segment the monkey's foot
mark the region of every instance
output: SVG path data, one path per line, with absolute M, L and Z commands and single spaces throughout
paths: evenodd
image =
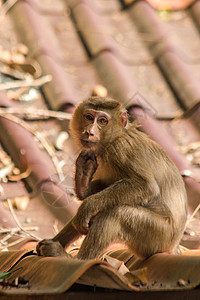
M 65 257 L 72 258 L 64 249 L 58 241 L 54 241 L 51 239 L 44 239 L 38 243 L 36 249 L 38 256 L 51 257 Z

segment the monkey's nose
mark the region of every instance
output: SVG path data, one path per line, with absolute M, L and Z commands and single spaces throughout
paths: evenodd
M 95 136 L 94 135 L 94 133 L 88 130 L 85 130 L 83 133 L 83 135 L 87 138 Z
M 96 129 L 96 125 L 94 124 L 90 124 L 92 125 L 87 128 L 87 132 L 88 136 L 93 137 L 95 136 L 97 130 Z
M 87 132 L 88 136 L 94 136 L 94 132 L 93 128 L 89 128 L 86 132 Z

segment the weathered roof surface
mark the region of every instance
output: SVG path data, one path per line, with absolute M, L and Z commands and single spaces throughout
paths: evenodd
M 1 272 L 10 272 L 12 273 L 4 284 L 1 290 L 2 295 L 11 295 L 13 294 L 20 295 L 62 294 L 72 287 L 75 283 L 95 287 L 107 288 L 115 290 L 119 290 L 137 292 L 160 291 L 164 292 L 169 291 L 173 291 L 190 290 L 199 286 L 200 282 L 200 278 L 199 274 L 200 268 L 199 252 L 194 251 L 194 253 L 188 252 L 184 255 L 157 254 L 144 261 L 136 259 L 127 250 L 109 251 L 110 260 L 122 258 L 131 273 L 124 275 L 112 266 L 112 260 L 111 264 L 101 260 L 88 260 L 68 259 L 61 257 L 55 258 L 47 257 L 49 258 L 39 257 L 32 252 L 22 251 L 13 251 L 3 252 L 0 254 L 1 266 Z
M 57 111 L 72 112 L 77 103 L 91 94 L 93 89 L 100 84 L 106 88 L 109 95 L 120 100 L 128 110 L 131 116 L 138 120 L 144 130 L 165 149 L 177 165 L 184 179 L 188 195 L 188 206 L 190 215 L 199 204 L 200 194 L 200 174 L 199 170 L 200 160 L 199 148 L 200 124 L 200 41 L 199 37 L 200 19 L 200 1 L 144 1 L 112 0 L 108 1 L 92 0 L 63 0 L 51 1 L 28 0 L 17 2 L 9 11 L 8 15 L 15 27 L 6 26 L 6 31 L 15 30 L 19 37 L 14 40 L 22 42 L 29 47 L 29 55 L 25 63 L 18 66 L 22 69 L 32 71 L 35 78 L 48 74 L 52 75 L 52 80 L 42 85 L 39 100 L 35 103 L 14 102 L 4 90 L 0 95 L 0 106 L 21 109 L 20 117 L 25 118 L 23 110 L 31 107 L 38 110 L 49 108 Z M 25 181 L 1 183 L 4 193 L 2 199 L 29 194 L 33 198 L 28 211 L 36 220 L 35 224 L 40 226 L 40 238 L 53 234 L 53 230 L 46 229 L 57 219 L 61 225 L 75 213 L 77 206 L 73 199 L 70 185 L 73 175 L 73 163 L 76 152 L 70 139 L 65 143 L 65 154 L 59 153 L 36 134 L 34 130 L 44 132 L 51 145 L 55 143 L 55 136 L 59 135 L 60 131 L 68 129 L 68 121 L 56 122 L 51 120 L 32 122 L 30 126 L 4 115 L 0 120 L 0 142 L 21 172 L 25 174 Z M 24 252 L 9 252 L 0 254 L 1 272 L 8 271 L 17 260 L 10 282 L 22 275 L 30 284 L 16 290 L 16 286 L 1 290 L 6 293 L 45 294 L 63 293 L 81 278 L 78 282 L 106 288 L 130 290 L 190 290 L 200 284 L 199 272 L 200 256 L 190 252 L 188 256 L 156 255 L 144 262 L 137 262 L 127 253 L 122 250 L 113 256 L 124 261 L 130 271 L 145 270 L 147 282 L 142 286 L 131 285 L 127 279 L 104 262 L 78 262 L 80 261 L 36 257 L 31 254 L 21 259 Z M 181 243 L 189 248 L 199 248 L 199 229 L 198 218 L 190 223 Z M 17 227 L 5 207 L 1 204 L 2 225 L 9 227 Z M 157 8 L 186 9 L 175 11 L 155 11 L 152 5 Z M 13 43 L 13 39 L 1 34 L 2 43 Z M 60 163 L 65 160 L 65 169 L 59 168 Z M 24 213 L 18 213 L 18 217 L 23 221 Z M 1 80 L 8 81 L 4 74 Z M 34 276 L 35 272 L 39 272 L 39 276 Z M 186 292 L 182 296 L 189 296 Z M 64 173 L 68 175 L 63 178 Z

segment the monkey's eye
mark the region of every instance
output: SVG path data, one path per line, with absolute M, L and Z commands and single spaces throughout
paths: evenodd
M 94 119 L 93 115 L 89 114 L 86 114 L 84 115 L 85 119 L 86 119 L 90 121 L 93 121 Z
M 102 117 L 98 118 L 98 123 L 102 126 L 107 125 L 108 121 L 109 120 L 105 117 Z

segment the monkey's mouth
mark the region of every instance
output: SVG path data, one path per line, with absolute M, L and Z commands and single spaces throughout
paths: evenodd
M 83 147 L 88 148 L 89 148 L 93 147 L 97 145 L 97 142 L 93 142 L 89 140 L 81 139 L 81 143 Z

